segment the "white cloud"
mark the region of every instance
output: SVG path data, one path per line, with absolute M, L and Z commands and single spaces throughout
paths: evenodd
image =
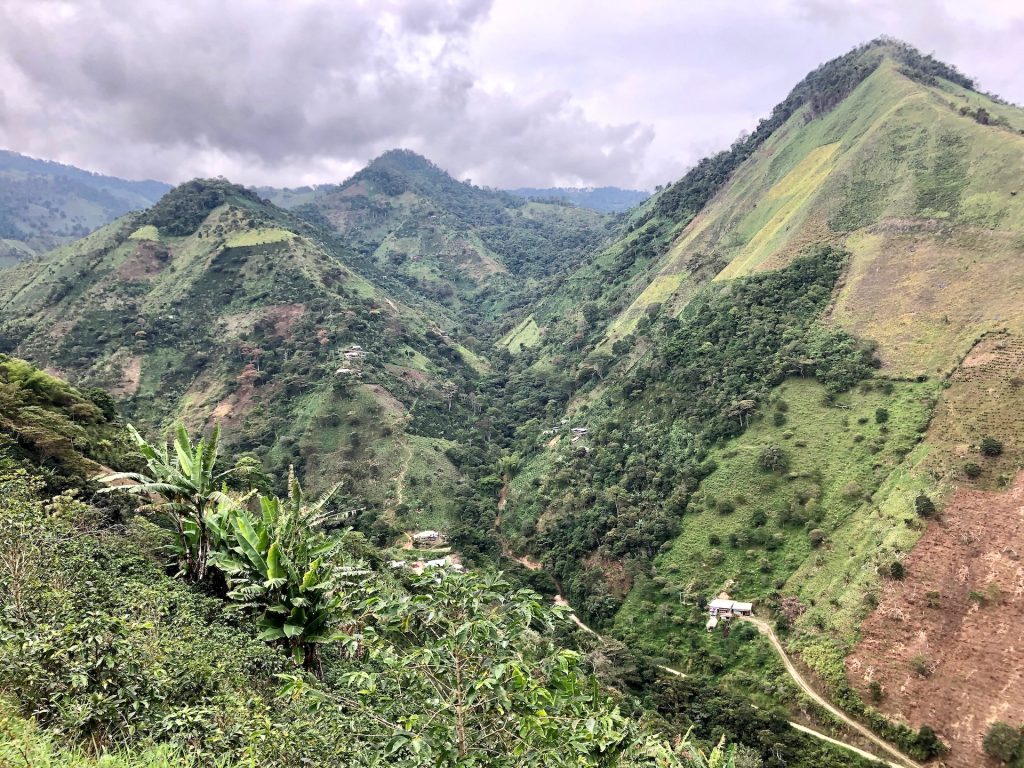
M 810 68 L 882 32 L 902 38 L 978 77 L 983 87 L 1023 102 L 1024 9 L 1017 3 L 977 0 L 967 12 L 953 0 L 773 0 L 759 4 L 716 1 L 638 0 L 627 4 L 578 0 L 387 0 L 341 3 L 331 0 L 177 0 L 0 0 L 0 146 L 120 175 L 177 181 L 196 175 L 222 174 L 245 183 L 296 184 L 340 180 L 386 148 L 416 149 L 460 177 L 495 186 L 562 184 L 653 185 L 677 178 L 685 167 L 753 126 Z

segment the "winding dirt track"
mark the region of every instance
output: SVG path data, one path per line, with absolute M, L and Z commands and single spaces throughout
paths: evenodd
M 875 755 L 846 742 L 836 739 L 797 722 L 788 721 L 790 726 L 801 732 L 852 752 L 866 759 L 882 763 L 892 768 L 925 768 L 920 764 L 914 761 L 873 733 L 867 728 L 833 706 L 810 686 L 789 658 L 770 625 L 752 616 L 741 619 L 751 623 L 763 634 L 767 637 L 782 660 L 789 675 L 806 694 L 847 726 L 853 729 L 884 751 L 896 758 L 897 762 L 881 760 Z M 559 594 L 555 599 L 555 603 L 569 609 L 571 620 L 584 631 L 599 637 L 598 633 L 582 621 L 564 598 Z M 669 666 L 657 665 L 661 670 L 680 678 L 687 678 L 686 674 Z
M 831 704 L 813 689 L 794 665 L 769 624 L 755 617 L 741 617 L 741 619 L 754 625 L 760 633 L 767 637 L 780 657 L 788 673 L 802 691 L 836 718 L 884 751 L 897 759 L 898 763 L 887 763 L 895 768 L 923 768 L 923 766 L 910 758 L 871 731 L 866 727 Z M 876 758 L 852 746 L 835 740 L 791 722 L 794 727 L 836 743 L 874 759 Z

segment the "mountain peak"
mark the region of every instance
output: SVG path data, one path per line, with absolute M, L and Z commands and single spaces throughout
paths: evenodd
M 397 148 L 385 152 L 368 164 L 364 171 L 378 171 L 383 170 L 398 173 L 410 178 L 421 177 L 442 177 L 451 178 L 450 174 L 423 156 L 409 149 Z
M 165 234 L 172 235 L 191 235 L 211 211 L 226 202 L 233 201 L 251 205 L 264 203 L 256 193 L 222 178 L 197 179 L 180 184 L 161 198 L 148 212 L 146 218 L 147 223 L 152 224 Z

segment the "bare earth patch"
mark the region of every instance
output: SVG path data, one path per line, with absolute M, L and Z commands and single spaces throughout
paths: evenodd
M 906 580 L 888 582 L 877 608 L 862 626 L 860 641 L 846 661 L 850 680 L 869 701 L 868 684 L 874 679 L 882 684 L 885 694 L 879 708 L 916 728 L 929 723 L 952 749 L 941 764 L 953 768 L 972 768 L 987 764 L 981 742 L 990 724 L 999 719 L 1018 727 L 1024 720 L 1024 558 L 1024 473 L 1019 474 L 1010 491 L 957 490 L 938 522 L 934 522 L 905 560 Z
M 411 368 L 388 363 L 384 365 L 385 369 L 399 378 L 408 382 L 412 382 L 418 385 L 422 385 L 428 380 L 428 376 L 424 372 Z
M 134 396 L 138 391 L 140 385 L 141 379 L 142 358 L 139 356 L 132 356 L 125 361 L 120 380 L 111 389 L 112 394 L 119 396 Z
M 626 572 L 622 563 L 602 555 L 597 551 L 586 558 L 585 563 L 588 568 L 600 570 L 606 585 L 613 594 L 623 597 L 627 594 L 632 586 L 632 579 Z
M 170 252 L 167 247 L 160 243 L 146 240 L 140 241 L 131 255 L 117 267 L 116 273 L 121 279 L 134 281 L 151 279 L 157 276 L 164 268 L 170 259 Z
M 400 419 L 405 413 L 405 406 L 389 391 L 379 384 L 366 384 L 365 386 L 373 395 L 377 403 L 382 406 L 384 412 L 390 419 L 395 420 Z
M 236 387 L 233 392 L 219 402 L 209 417 L 209 423 L 220 423 L 225 429 L 233 429 L 240 426 L 246 414 L 252 406 L 255 392 L 255 384 L 260 374 L 253 364 L 249 363 L 243 369 L 236 379 Z
M 306 309 L 305 305 L 301 303 L 278 305 L 267 308 L 265 316 L 274 323 L 274 331 L 275 335 L 285 340 L 293 339 L 292 329 L 295 324 L 303 315 Z

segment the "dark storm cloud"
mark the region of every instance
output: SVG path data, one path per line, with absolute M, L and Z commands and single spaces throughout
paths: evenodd
M 1017 101 L 1024 101 L 1024 4 L 991 0 L 764 0 L 758 3 L 582 0 L 287 0 L 0 0 L 0 146 L 128 177 L 150 176 L 172 181 L 218 173 L 246 183 L 296 184 L 340 180 L 386 148 L 407 147 L 421 152 L 455 174 L 488 185 L 607 184 L 651 186 L 674 179 L 702 156 L 727 146 L 741 130 L 754 127 L 805 73 L 818 64 L 882 33 L 900 37 L 978 77 L 982 87 Z

